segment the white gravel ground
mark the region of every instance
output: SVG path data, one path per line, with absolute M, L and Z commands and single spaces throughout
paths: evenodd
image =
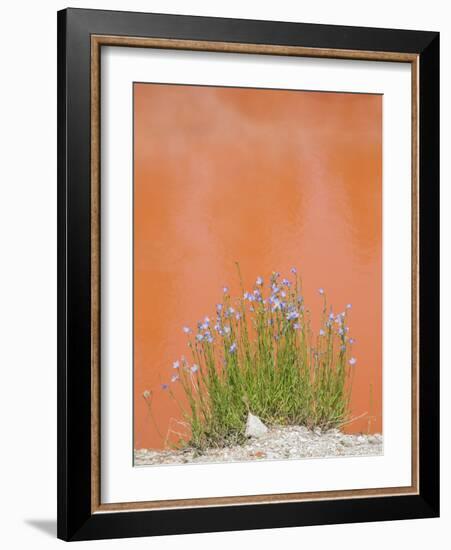
M 190 448 L 179 450 L 160 450 L 143 449 L 135 450 L 134 466 L 162 465 L 192 463 L 238 462 L 253 460 L 270 460 L 335 457 L 364 456 L 374 456 L 383 454 L 383 435 L 345 434 L 337 429 L 321 432 L 318 428 L 313 431 L 301 426 L 271 428 L 268 432 L 257 438 L 251 438 L 244 445 L 214 449 L 210 449 L 202 453 Z

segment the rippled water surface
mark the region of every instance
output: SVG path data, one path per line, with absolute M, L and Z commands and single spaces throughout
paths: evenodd
M 306 301 L 317 324 L 322 300 L 316 290 L 322 286 L 337 313 L 348 303 L 352 304 L 349 326 L 356 341 L 354 352 L 356 360 L 351 414 L 363 417 L 348 425 L 347 431 L 382 431 L 382 278 L 382 96 L 375 95 L 134 84 L 134 393 L 135 448 L 161 448 L 170 423 L 179 430 L 180 411 L 161 386 L 170 381 L 172 361 L 188 351 L 182 325 L 195 323 L 206 315 L 212 315 L 225 284 L 238 294 L 235 260 L 240 263 L 245 285 L 252 285 L 257 275 L 265 277 L 275 270 L 286 273 L 295 265 L 303 277 Z M 153 422 L 141 393 L 145 390 L 153 390 Z

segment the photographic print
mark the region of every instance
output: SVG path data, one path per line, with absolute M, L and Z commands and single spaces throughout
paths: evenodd
M 134 466 L 382 455 L 382 95 L 290 90 L 134 83 L 134 225 L 133 229 L 134 313 Z

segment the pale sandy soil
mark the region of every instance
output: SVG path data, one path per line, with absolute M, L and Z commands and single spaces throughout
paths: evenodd
M 375 456 L 383 454 L 383 439 L 380 434 L 370 435 L 361 434 L 349 435 L 336 430 L 330 430 L 324 433 L 319 430 L 311 431 L 302 426 L 272 428 L 265 434 L 257 438 L 251 438 L 244 445 L 214 449 L 210 449 L 201 453 L 193 449 L 159 451 L 148 449 L 141 449 L 135 450 L 135 466 L 159 465 L 193 463 L 238 462 L 253 460 L 273 460 L 362 456 Z

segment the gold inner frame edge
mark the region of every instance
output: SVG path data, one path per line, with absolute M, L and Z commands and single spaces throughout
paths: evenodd
M 351 50 L 258 44 L 133 37 L 106 35 L 91 35 L 91 168 L 90 172 L 91 178 L 91 513 L 102 513 L 139 510 L 159 510 L 175 508 L 190 508 L 294 502 L 306 502 L 316 500 L 330 500 L 409 495 L 419 494 L 419 391 L 419 209 L 419 55 L 410 53 Z M 411 264 L 412 288 L 411 296 L 412 314 L 412 426 L 412 478 L 410 486 L 367 489 L 273 494 L 148 501 L 101 504 L 100 477 L 100 188 L 101 184 L 100 167 L 100 51 L 102 46 L 130 47 L 255 54 L 340 59 L 366 60 L 411 63 L 411 129 L 411 159 L 412 167 L 411 204 L 412 212 L 411 233 L 412 237 Z

